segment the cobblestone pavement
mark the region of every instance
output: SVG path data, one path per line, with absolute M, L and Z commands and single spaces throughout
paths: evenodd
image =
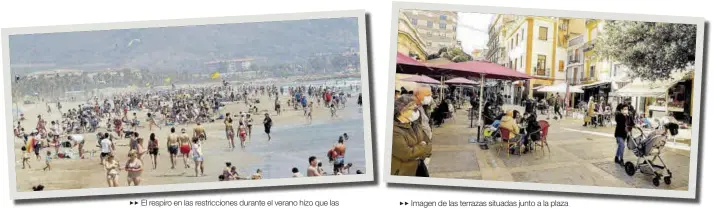
M 627 175 L 623 166 L 617 165 L 613 162 L 617 144 L 613 136 L 614 127 L 589 128 L 582 127 L 582 120 L 573 119 L 549 120 L 551 124 L 547 140 L 549 144 L 550 151 L 537 147 L 537 150 L 520 156 L 516 155 L 507 156 L 505 152 L 498 153 L 498 144 L 491 145 L 489 150 L 481 150 L 477 144 L 468 142 L 470 138 L 475 138 L 477 134 L 477 128 L 469 128 L 469 121 L 466 110 L 461 109 L 455 117 L 446 121 L 444 125 L 433 130 L 434 136 L 432 160 L 429 166 L 431 177 L 524 182 L 636 188 L 650 188 L 676 190 L 688 190 L 689 162 L 689 150 L 666 148 L 662 154 L 662 158 L 672 171 L 673 176 L 671 185 L 662 184 L 656 188 L 652 183 L 652 177 L 639 172 L 632 176 Z M 626 148 L 624 157 L 626 161 L 634 161 L 638 159 Z M 680 130 L 685 133 L 690 130 Z

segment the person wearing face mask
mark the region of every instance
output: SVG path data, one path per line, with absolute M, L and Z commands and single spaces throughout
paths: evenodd
M 428 152 L 427 143 L 428 138 L 426 134 L 422 129 L 419 121 L 420 113 L 415 97 L 411 95 L 402 95 L 395 100 L 394 113 L 392 149 L 391 171 L 389 172 L 393 175 L 406 176 L 417 176 L 417 169 L 423 165 L 422 162 Z
M 431 150 L 432 134 L 432 130 L 430 124 L 430 111 L 428 111 L 433 103 L 432 92 L 430 86 L 421 86 L 416 89 L 414 94 L 415 100 L 420 117 L 417 123 L 420 125 L 421 129 L 426 135 L 427 150 L 424 159 L 422 159 L 425 166 L 420 168 L 417 173 L 417 176 L 428 177 L 428 166 L 430 162 Z M 443 116 L 439 116 L 440 120 L 443 121 Z
M 627 138 L 629 132 L 634 125 L 633 117 L 629 111 L 629 107 L 626 105 L 619 105 L 615 116 L 616 126 L 614 135 L 618 146 L 617 146 L 615 158 L 614 160 L 616 164 L 624 165 L 623 158 L 623 154 L 625 145 L 625 141 Z

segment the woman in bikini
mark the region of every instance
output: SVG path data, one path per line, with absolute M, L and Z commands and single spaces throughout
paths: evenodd
M 119 163 L 114 159 L 114 155 L 110 153 L 105 160 L 104 165 L 104 166 L 106 173 L 108 186 L 111 187 L 118 187 L 119 183 L 118 180 L 118 176 L 120 168 L 119 167 Z
M 143 138 L 137 138 L 136 143 L 136 149 L 138 157 L 139 160 L 143 159 L 143 157 L 147 150 L 145 149 L 143 144 L 144 140 Z
M 239 130 L 239 134 L 241 142 L 241 148 L 245 148 L 245 142 L 247 134 L 246 130 L 248 130 L 243 122 L 240 122 L 238 130 Z
M 192 147 L 192 151 L 193 159 L 195 163 L 195 169 L 196 177 L 200 176 L 199 175 L 199 166 L 200 168 L 200 173 L 202 177 L 204 174 L 204 156 L 202 152 L 201 144 L 198 142 L 200 141 L 198 137 L 193 137 L 192 142 L 193 142 Z
M 127 181 L 129 186 L 134 185 L 134 186 L 138 186 L 141 181 L 141 175 L 143 170 L 143 166 L 141 161 L 138 157 L 137 151 L 135 150 L 134 150 L 130 152 L 129 157 L 130 159 L 126 162 L 125 169 L 128 172 L 127 177 Z
M 157 160 L 159 149 L 159 143 L 157 139 L 156 140 L 156 135 L 153 133 L 151 133 L 149 139 L 150 137 L 148 144 L 148 151 L 150 155 L 151 160 L 150 160 L 152 163 L 153 169 L 156 169 L 157 167 Z
M 227 118 L 225 121 L 225 129 L 227 138 L 229 142 L 229 147 L 233 149 L 234 148 L 235 148 L 234 138 L 235 136 L 234 129 L 232 123 L 233 121 L 229 114 L 227 114 Z

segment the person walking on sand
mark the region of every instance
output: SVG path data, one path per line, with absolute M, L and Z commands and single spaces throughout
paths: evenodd
M 271 128 L 273 124 L 272 120 L 267 112 L 266 114 L 265 112 L 265 117 L 263 121 L 264 126 L 265 130 L 265 132 L 268 136 L 268 140 L 270 141 L 271 140 L 270 131 L 271 133 Z
M 155 126 L 161 130 L 161 128 L 156 122 L 152 114 L 151 113 L 147 113 L 148 120 L 147 118 L 149 125 L 148 124 L 149 128 L 150 133 L 153 130 L 152 127 Z
M 179 136 L 180 146 L 180 151 L 184 162 L 185 168 L 190 168 L 190 165 L 188 164 L 189 156 L 191 149 L 190 141 L 191 137 L 187 134 L 185 128 L 182 128 L 181 131 L 182 134 Z
M 194 134 L 194 137 L 198 138 L 200 141 L 204 141 L 208 138 L 206 138 L 206 134 L 205 130 L 202 126 L 200 122 L 199 122 L 193 130 Z
M 114 152 L 113 145 L 113 144 L 108 134 L 109 133 L 105 133 L 104 137 L 100 139 L 100 148 L 101 152 L 100 157 L 100 164 L 102 164 L 105 162 L 105 158 L 110 155 Z
M 309 166 L 307 170 L 307 176 L 310 177 L 317 176 L 321 176 L 322 174 L 319 170 L 317 166 L 318 163 L 316 157 L 314 156 L 310 156 L 309 159 Z
M 140 184 L 141 180 L 141 175 L 143 170 L 143 166 L 142 161 L 138 158 L 138 154 L 136 150 L 132 150 L 129 154 L 130 159 L 126 162 L 125 167 L 126 172 L 127 170 L 127 185 L 130 186 L 133 184 L 134 186 L 138 186 Z
M 28 168 L 31 169 L 31 164 L 30 166 L 29 159 L 31 158 L 30 154 L 25 146 L 24 145 L 21 149 L 22 153 L 22 169 L 25 169 L 26 164 Z
M 170 131 L 171 132 L 167 138 L 167 146 L 170 157 L 171 167 L 171 169 L 175 169 L 176 159 L 176 158 L 178 154 L 179 144 L 178 140 L 179 136 L 175 133 L 175 129 L 173 126 Z
M 252 130 L 253 118 L 251 118 L 251 114 L 247 114 L 246 117 L 245 122 L 247 126 L 247 130 L 248 140 L 250 141 L 252 138 Z
M 194 137 L 192 141 L 192 154 L 195 165 L 195 169 L 196 177 L 198 177 L 199 175 L 199 167 L 200 169 L 200 176 L 204 175 L 204 156 L 202 150 L 202 149 L 199 138 L 195 137 Z
M 333 169 L 334 175 L 338 175 L 338 173 L 341 173 L 344 166 L 346 147 L 344 144 L 344 140 L 341 135 L 339 140 L 337 144 L 333 147 L 334 155 L 335 156 L 333 164 Z
M 106 175 L 108 187 L 117 187 L 119 186 L 118 177 L 120 168 L 119 165 L 118 161 L 114 160 L 114 155 L 108 155 L 104 161 L 103 163 L 105 171 L 106 171 Z
M 247 128 L 245 124 L 246 123 L 240 122 L 238 129 L 240 139 L 241 143 L 241 148 L 245 149 L 245 143 L 247 135 Z
M 331 118 L 333 118 L 338 117 L 336 111 L 337 113 L 337 108 L 334 103 L 331 103 L 330 106 Z
M 51 167 L 52 154 L 51 151 L 47 151 L 46 154 L 45 159 L 46 165 L 47 166 L 43 168 L 43 171 L 49 171 L 47 170 L 51 171 L 52 170 Z
M 306 108 L 306 118 L 308 123 L 311 123 L 313 118 L 312 119 L 313 106 L 313 102 L 311 101 Z
M 138 138 L 137 141 L 137 150 L 136 148 L 138 159 L 143 161 L 143 157 L 147 151 L 147 150 L 144 146 L 144 138 Z
M 229 148 L 233 149 L 234 147 L 235 149 L 234 139 L 235 135 L 233 125 L 232 126 L 233 121 L 231 117 L 230 118 L 230 113 L 226 113 L 226 118 L 224 121 L 226 136 L 229 143 Z
M 151 133 L 149 139 L 148 146 L 147 146 L 150 156 L 152 164 L 154 171 L 157 167 L 157 159 L 159 151 L 159 142 L 156 138 L 156 135 L 153 133 Z

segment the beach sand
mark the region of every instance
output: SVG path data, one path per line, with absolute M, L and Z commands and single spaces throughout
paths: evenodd
M 217 180 L 226 162 L 232 162 L 245 178 L 250 175 L 258 168 L 264 169 L 263 178 L 289 177 L 291 167 L 298 167 L 304 175 L 309 155 L 314 155 L 327 165 L 326 152 L 337 140 L 338 135 L 343 132 L 350 133 L 350 142 L 347 154 L 363 159 L 355 159 L 356 164 L 350 172 L 354 174 L 354 168 L 364 168 L 364 155 L 362 114 L 356 104 L 357 93 L 352 91 L 352 98 L 347 99 L 347 108 L 339 111 L 340 118 L 331 118 L 329 109 L 321 105 L 314 104 L 313 121 L 309 126 L 300 107 L 297 111 L 284 103 L 291 97 L 286 95 L 279 97 L 284 111 L 279 116 L 274 110 L 274 99 L 270 99 L 266 96 L 259 96 L 260 103 L 256 104 L 260 113 L 253 116 L 253 133 L 244 151 L 240 147 L 240 140 L 237 135 L 235 139 L 236 146 L 235 150 L 229 150 L 222 119 L 211 123 L 203 124 L 209 139 L 202 145 L 205 156 L 205 176 L 195 177 L 193 161 L 189 158 L 188 162 L 191 168 L 184 169 L 182 157 L 178 156 L 175 169 L 170 169 L 170 161 L 166 145 L 166 138 L 169 134 L 170 127 L 162 125 L 161 130 L 154 129 L 160 146 L 157 169 L 153 170 L 148 153 L 143 158 L 144 168 L 141 185 L 154 185 L 183 183 L 212 182 Z M 43 171 L 45 155 L 48 149 L 54 154 L 54 147 L 43 148 L 40 155 L 41 159 L 37 160 L 32 152 L 30 161 L 32 168 L 22 169 L 22 153 L 23 139 L 15 138 L 14 146 L 18 191 L 31 191 L 32 186 L 40 184 L 44 185 L 46 190 L 56 190 L 107 187 L 105 171 L 99 163 L 99 150 L 96 133 L 84 133 L 85 143 L 85 159 L 52 159 L 52 171 Z M 329 133 L 329 140 L 323 137 L 316 142 L 305 142 L 311 146 L 321 146 L 317 149 L 325 152 L 307 153 L 294 150 L 280 150 L 286 147 L 295 147 L 290 144 L 275 145 L 275 150 L 271 149 L 272 143 L 281 143 L 280 133 L 275 134 L 272 141 L 268 141 L 262 123 L 264 112 L 269 111 L 274 124 L 273 131 L 291 127 L 309 131 L 312 126 L 328 126 L 341 121 L 360 124 L 345 126 L 352 130 L 341 131 L 337 133 Z M 22 123 L 27 133 L 36 126 L 37 115 L 41 115 L 47 122 L 49 131 L 49 121 L 62 119 L 53 103 L 51 115 L 46 112 L 47 108 L 44 103 L 21 106 L 26 118 Z M 123 168 L 128 158 L 128 139 L 115 140 L 116 150 L 116 158 Z M 141 122 L 138 131 L 141 137 L 145 139 L 144 148 L 150 134 L 146 121 L 146 110 L 143 111 L 130 111 L 129 114 L 136 112 Z M 248 105 L 241 101 L 236 103 L 230 103 L 220 109 L 221 113 L 237 114 L 242 111 L 247 113 Z M 290 155 L 287 163 L 278 163 L 279 168 L 266 161 L 266 157 L 274 159 L 266 150 L 270 150 L 281 155 Z M 187 134 L 192 135 L 195 124 L 174 126 L 179 134 L 181 128 L 186 128 Z M 121 186 L 127 186 L 126 173 L 121 170 L 119 180 Z M 63 111 L 76 106 L 81 102 L 63 103 Z M 106 132 L 106 118 L 100 124 L 98 131 Z M 308 138 L 312 136 L 292 136 L 288 138 Z M 332 166 L 328 165 L 324 169 L 330 173 Z M 77 147 L 71 149 L 77 157 Z M 301 161 L 305 163 L 289 165 Z M 267 173 L 265 172 L 282 172 L 286 173 Z M 236 121 L 234 127 L 238 126 Z

